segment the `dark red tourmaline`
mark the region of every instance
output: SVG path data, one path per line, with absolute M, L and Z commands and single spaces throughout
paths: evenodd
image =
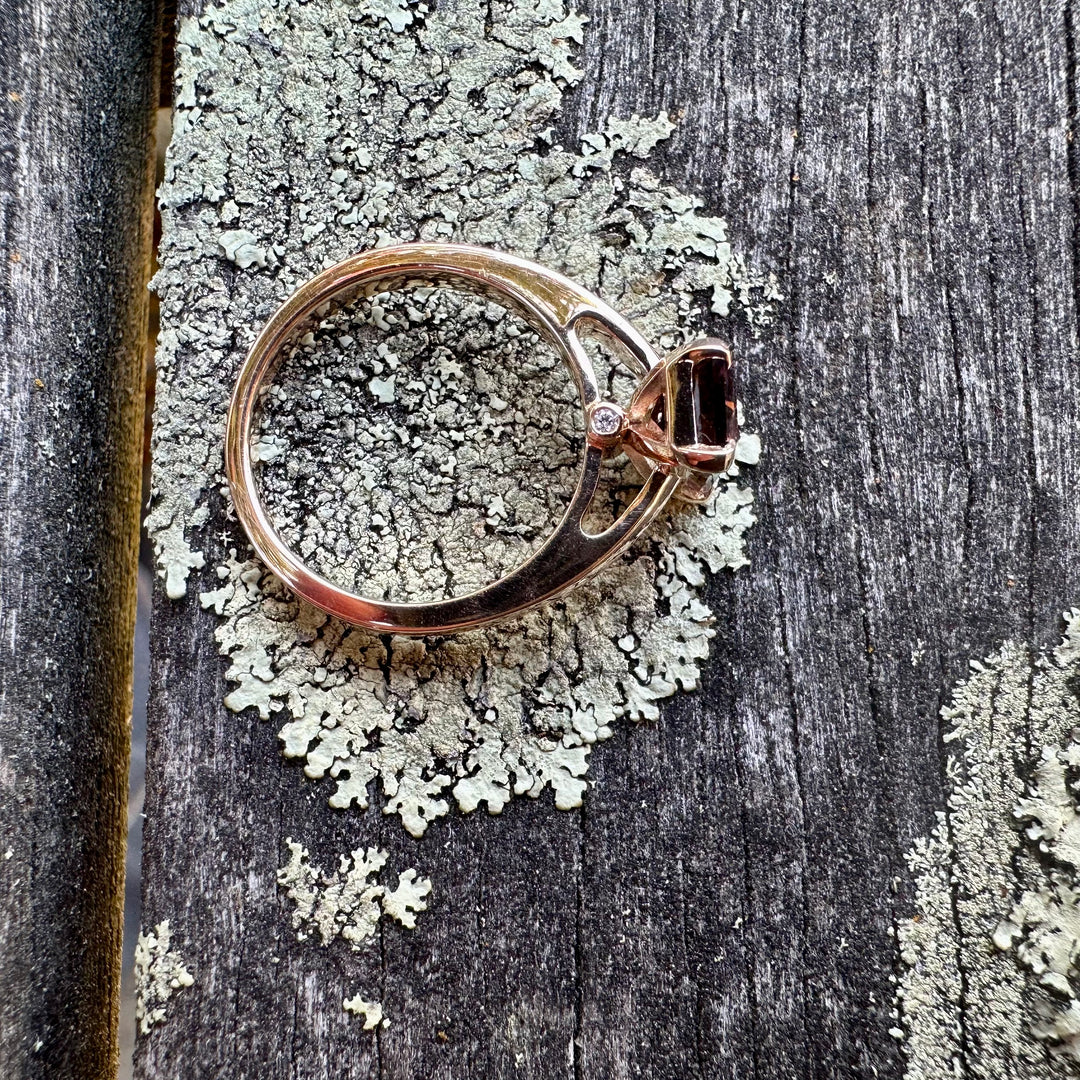
M 669 363 L 668 380 L 668 396 L 671 413 L 671 442 L 675 448 L 706 447 L 722 447 L 738 437 L 735 398 L 735 382 L 731 354 L 727 348 L 717 344 L 703 342 L 692 345 Z

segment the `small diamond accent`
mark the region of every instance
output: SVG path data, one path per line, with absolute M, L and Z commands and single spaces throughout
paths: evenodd
M 591 426 L 596 435 L 605 436 L 615 435 L 620 429 L 622 422 L 622 416 L 621 411 L 610 405 L 600 405 L 593 410 L 591 418 Z

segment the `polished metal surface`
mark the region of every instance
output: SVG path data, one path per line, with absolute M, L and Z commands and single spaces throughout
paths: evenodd
M 226 471 L 236 513 L 260 559 L 295 593 L 343 621 L 382 632 L 409 634 L 448 634 L 500 621 L 554 598 L 610 561 L 648 525 L 674 494 L 700 501 L 710 493 L 712 474 L 730 466 L 735 441 L 721 446 L 674 447 L 663 416 L 673 395 L 667 366 L 681 358 L 713 360 L 728 347 L 710 339 L 694 342 L 663 361 L 626 319 L 576 283 L 535 263 L 483 248 L 442 244 L 408 244 L 365 252 L 334 266 L 301 286 L 269 320 L 242 366 L 228 412 L 225 442 Z M 503 578 L 465 596 L 416 603 L 400 603 L 368 598 L 343 589 L 311 570 L 278 535 L 259 496 L 251 453 L 259 392 L 295 342 L 332 305 L 345 305 L 357 297 L 431 284 L 446 285 L 484 295 L 516 311 L 558 351 L 578 389 L 585 413 L 586 443 L 581 473 L 567 509 L 551 536 L 533 556 Z M 603 456 L 625 449 L 643 475 L 643 489 L 617 520 L 600 534 L 587 533 L 582 523 L 596 490 Z M 584 334 L 606 338 L 641 381 L 629 410 L 600 398 L 596 374 L 580 337 Z

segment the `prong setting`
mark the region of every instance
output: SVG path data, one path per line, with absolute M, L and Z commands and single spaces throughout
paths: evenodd
M 661 365 L 645 374 L 628 409 L 624 447 L 640 468 L 665 467 L 684 476 L 685 482 L 678 494 L 689 501 L 704 501 L 713 488 L 711 477 L 726 472 L 732 464 L 738 435 L 732 351 L 727 344 L 717 339 L 702 339 L 689 343 L 666 357 Z

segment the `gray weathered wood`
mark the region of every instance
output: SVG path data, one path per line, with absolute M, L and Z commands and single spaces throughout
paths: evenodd
M 274 727 L 228 715 L 213 614 L 157 596 L 146 837 L 145 921 L 184 918 L 184 949 L 198 983 L 140 1049 L 140 1075 L 460 1077 L 900 1077 L 904 1068 L 891 1017 L 894 924 L 911 897 L 893 888 L 912 838 L 927 834 L 947 796 L 937 715 L 949 685 L 1006 637 L 1041 647 L 1057 637 L 1059 611 L 1080 599 L 1080 351 L 1077 344 L 1078 173 L 1073 9 L 1050 1 L 973 5 L 758 1 L 743 3 L 589 0 L 584 83 L 573 91 L 563 140 L 602 127 L 608 115 L 686 110 L 660 157 L 664 175 L 730 217 L 742 250 L 775 269 L 784 295 L 777 327 L 759 343 L 735 325 L 746 407 L 769 450 L 753 479 L 759 520 L 750 536 L 750 568 L 711 582 L 713 606 L 726 614 L 700 692 L 671 699 L 660 723 L 625 729 L 593 752 L 593 786 L 580 813 L 555 813 L 548 800 L 513 802 L 500 817 L 444 823 L 417 846 L 393 820 L 367 830 L 405 866 L 422 853 L 426 872 L 454 890 L 419 928 L 366 960 L 294 943 L 285 903 L 262 883 L 299 821 L 324 859 L 354 847 L 355 818 L 333 814 L 280 756 Z M 357 964 L 396 995 L 394 1024 L 378 1039 L 338 1022 L 334 993 Z M 234 545 L 220 501 L 200 538 L 210 568 Z M 195 587 L 215 587 L 209 568 Z
M 0 15 L 0 514 L 0 984 L 0 1072 L 6 1077 L 105 1077 L 115 1075 L 134 618 L 142 445 L 143 392 L 152 201 L 152 114 L 156 104 L 157 0 L 84 0 L 75 4 L 30 0 L 1 0 Z

